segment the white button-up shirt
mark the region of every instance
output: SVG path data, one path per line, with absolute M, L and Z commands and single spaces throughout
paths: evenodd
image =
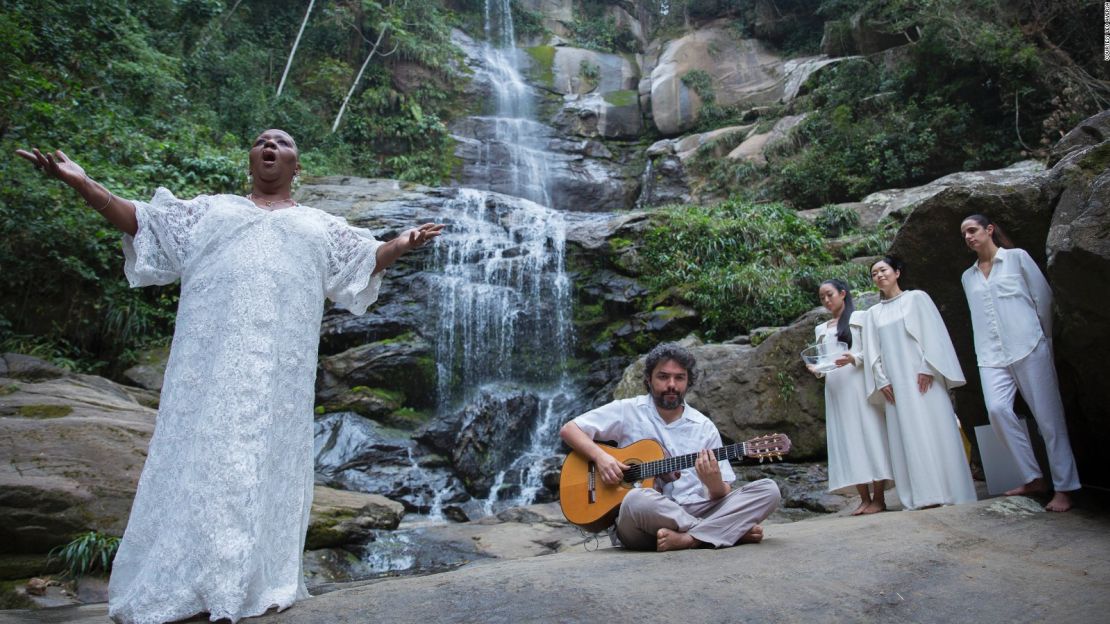
M 579 416 L 572 421 L 588 435 L 598 441 L 613 441 L 620 448 L 643 439 L 651 439 L 659 442 L 669 456 L 681 456 L 707 449 L 716 449 L 723 446 L 721 437 L 715 425 L 705 416 L 686 403 L 682 416 L 670 424 L 666 423 L 658 413 L 650 396 L 646 395 L 614 401 Z M 682 471 L 679 479 L 664 485 L 662 493 L 679 503 L 692 503 L 708 500 L 707 492 L 697 475 L 694 467 Z M 724 483 L 731 483 L 737 479 L 728 461 L 720 461 L 719 466 Z
M 995 256 L 989 276 L 984 276 L 975 263 L 963 273 L 961 280 L 970 308 L 978 366 L 987 368 L 1006 367 L 1020 360 L 1032 352 L 1041 340 L 1052 335 L 1051 315 L 1052 293 L 1047 281 L 1028 253 L 1021 249 L 1000 248 Z

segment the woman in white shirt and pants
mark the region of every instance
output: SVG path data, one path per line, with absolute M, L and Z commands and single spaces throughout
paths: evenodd
M 977 214 L 967 217 L 961 224 L 961 232 L 968 247 L 978 255 L 977 261 L 962 274 L 962 284 L 970 307 L 975 347 L 985 400 L 991 424 L 1003 444 L 1010 450 L 1025 480 L 1024 486 L 1007 491 L 1006 495 L 1020 495 L 1044 492 L 1047 488 L 1032 449 L 1029 437 L 1013 409 L 1015 392 L 1020 392 L 1032 412 L 1046 445 L 1055 494 L 1045 508 L 1050 511 L 1067 511 L 1071 506 L 1069 493 L 1080 488 L 1076 465 L 1070 445 L 1051 350 L 1052 295 L 1048 283 L 1028 253 L 1012 246 L 999 229 L 985 216 Z

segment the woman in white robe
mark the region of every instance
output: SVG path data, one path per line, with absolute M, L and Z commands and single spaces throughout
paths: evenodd
M 922 291 L 903 291 L 897 283 L 904 266 L 896 258 L 887 257 L 872 265 L 872 278 L 881 293 L 880 303 L 869 309 L 865 332 L 865 378 L 868 395 L 872 401 L 885 406 L 890 455 L 898 496 L 904 508 L 913 509 L 976 501 L 976 495 L 964 450 L 958 422 L 948 393 L 950 389 L 964 385 L 965 381 L 952 343 L 939 312 L 930 297 Z
M 159 624 L 206 612 L 213 621 L 259 615 L 274 607 L 282 609 L 307 596 L 300 563 L 313 493 L 312 415 L 319 329 L 325 297 L 359 315 L 376 299 L 382 271 L 402 254 L 439 235 L 442 225 L 424 224 L 385 244 L 331 214 L 297 204 L 291 197 L 291 183 L 300 168 L 296 144 L 284 130 L 267 130 L 258 137 L 248 156 L 253 191 L 246 196 L 218 195 L 182 200 L 159 188 L 149 204 L 116 197 L 62 153 L 18 152 L 46 174 L 68 184 L 124 234 L 125 272 L 132 287 L 182 281 L 179 309 L 155 427 L 126 530 L 115 559 L 109 586 L 109 615 L 118 623 Z
M 822 283 L 818 292 L 821 303 L 834 317 L 829 321 L 815 326 L 815 339 L 833 353 L 839 341 L 847 345 L 847 350 L 839 354 L 835 362 L 838 368 L 823 374 L 811 368 L 818 377 L 825 378 L 825 395 L 828 462 L 828 490 L 835 491 L 854 488 L 861 498 L 860 506 L 851 515 L 871 514 L 886 510 L 885 489 L 892 484 L 892 474 L 887 447 L 887 435 L 884 412 L 868 401 L 863 370 L 864 365 L 862 328 L 866 318 L 866 312 L 856 311 L 848 285 L 833 278 Z

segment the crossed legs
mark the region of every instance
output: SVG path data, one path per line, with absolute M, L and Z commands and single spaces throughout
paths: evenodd
M 637 489 L 629 493 L 622 503 L 616 526 L 617 534 L 625 548 L 641 550 L 674 550 L 702 545 L 718 547 L 762 541 L 763 531 L 758 525 L 777 508 L 781 498 L 777 485 L 769 479 L 763 479 L 748 484 L 717 500 L 682 505 L 651 489 Z

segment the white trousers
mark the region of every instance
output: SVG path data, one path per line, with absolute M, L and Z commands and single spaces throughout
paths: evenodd
M 1035 458 L 1029 437 L 1013 409 L 1015 393 L 1019 391 L 1032 412 L 1045 443 L 1055 491 L 1065 492 L 1080 489 L 1076 465 L 1070 444 L 1051 350 L 1046 340 L 1042 339 L 1035 349 L 1024 358 L 1006 367 L 980 367 L 980 372 L 985 401 L 991 424 L 998 437 L 1014 458 L 1026 483 L 1043 476 Z
M 616 534 L 623 546 L 638 550 L 656 550 L 656 532 L 662 528 L 685 532 L 700 541 L 719 547 L 735 545 L 753 526 L 764 520 L 778 507 L 781 497 L 777 484 L 769 479 L 760 479 L 732 491 L 726 496 L 716 500 L 685 504 L 680 504 L 651 488 L 635 489 L 628 493 L 622 502 L 616 524 Z

